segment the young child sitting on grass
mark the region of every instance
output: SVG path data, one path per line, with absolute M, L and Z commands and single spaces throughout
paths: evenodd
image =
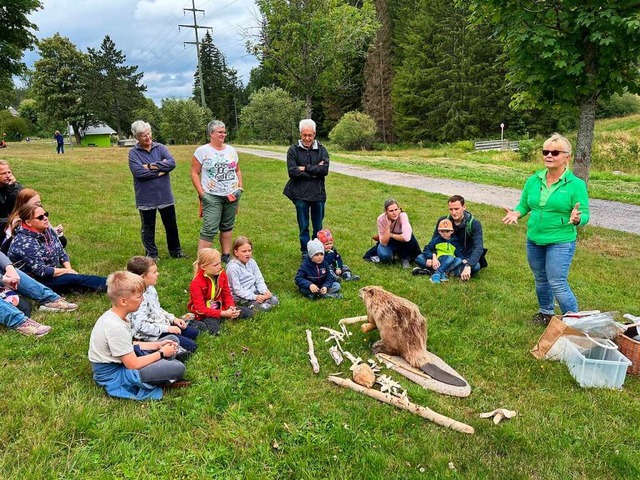
M 322 243 L 324 245 L 325 261 L 329 265 L 331 273 L 335 276 L 335 280 L 340 281 L 343 279 L 346 281 L 357 281 L 361 278 L 357 275 L 353 275 L 349 267 L 343 263 L 342 257 L 338 252 L 334 245 L 334 239 L 330 230 L 324 229 L 317 232 L 317 237 Z
M 461 253 L 461 249 L 456 239 L 452 237 L 454 230 L 452 222 L 448 219 L 442 219 L 438 225 L 438 233 L 423 250 L 423 255 L 425 259 L 431 259 L 431 266 L 435 271 L 431 277 L 431 283 L 439 283 L 448 281 L 447 273 L 460 265 L 463 261 L 459 257 Z
M 195 352 L 197 345 L 195 340 L 199 333 L 197 328 L 188 326 L 184 320 L 176 317 L 162 308 L 159 299 L 155 286 L 158 280 L 159 274 L 155 260 L 146 256 L 133 256 L 126 265 L 128 271 L 141 276 L 146 286 L 142 303 L 137 311 L 130 313 L 127 317 L 131 325 L 132 334 L 134 339 L 142 341 L 156 341 L 171 334 L 176 335 L 180 341 L 180 346 L 190 352 Z
M 210 248 L 203 248 L 198 253 L 197 259 L 194 263 L 194 277 L 190 285 L 190 297 L 188 308 L 196 317 L 191 323 L 197 328 L 209 332 L 214 335 L 218 333 L 223 319 L 250 318 L 254 315 L 250 308 L 242 306 L 236 308 L 230 289 L 226 273 L 223 269 L 220 251 Z
M 330 272 L 329 265 L 325 262 L 324 247 L 320 240 L 315 239 L 307 242 L 307 251 L 308 255 L 301 265 L 295 277 L 295 282 L 300 292 L 307 297 L 311 299 L 337 298 L 340 299 L 344 297 L 339 293 L 340 289 L 340 284 L 334 280 Z
M 279 303 L 279 299 L 269 291 L 259 268 L 256 262 L 252 257 L 253 246 L 251 242 L 247 237 L 239 236 L 235 241 L 233 245 L 233 253 L 234 257 L 227 265 L 226 270 L 233 298 L 237 305 L 246 306 L 256 311 L 268 311 Z
M 107 294 L 113 306 L 98 319 L 91 333 L 88 354 L 93 370 L 93 377 L 97 384 L 103 386 L 109 396 L 139 400 L 162 398 L 162 387 L 171 387 L 188 386 L 190 382 L 182 381 L 186 366 L 174 358 L 178 354 L 179 342 L 177 337 L 171 336 L 157 342 L 137 342 L 136 345 L 148 354 L 139 357 L 134 350 L 130 325 L 126 318 L 128 314 L 136 311 L 142 302 L 145 283 L 141 277 L 130 272 L 120 271 L 110 274 L 107 280 Z

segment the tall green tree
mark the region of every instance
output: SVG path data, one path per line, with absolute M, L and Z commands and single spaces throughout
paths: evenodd
M 289 93 L 278 87 L 263 87 L 258 91 L 251 94 L 249 103 L 242 110 L 240 116 L 242 123 L 243 138 L 252 141 L 258 140 L 275 143 L 293 143 L 294 139 L 298 137 L 298 123 L 303 113 L 303 103 L 291 97 Z
M 275 66 L 274 70 L 289 92 L 304 99 L 307 117 L 312 115 L 314 97 L 319 98 L 331 89 L 341 86 L 349 86 L 352 70 L 350 63 L 365 56 L 367 48 L 377 29 L 375 10 L 371 0 L 364 0 L 355 5 L 343 0 L 256 0 L 262 15 L 262 23 L 259 38 L 249 45 L 250 49 L 261 61 L 270 60 Z
M 200 88 L 201 77 L 204 79 L 205 102 L 215 118 L 225 123 L 230 130 L 235 129 L 237 122 L 238 103 L 243 98 L 242 88 L 235 69 L 229 67 L 224 55 L 214 43 L 211 34 L 207 31 L 200 47 L 200 58 L 203 75 L 197 68 L 194 77 L 193 99 L 200 104 L 201 99 Z
M 574 172 L 580 177 L 588 181 L 590 166 L 597 100 L 609 98 L 614 93 L 622 94 L 626 88 L 633 93 L 640 92 L 640 3 L 636 0 L 481 0 L 474 2 L 482 21 L 495 23 L 509 55 L 510 80 L 523 89 L 514 100 L 515 105 L 566 105 L 579 107 L 579 124 L 574 156 Z
M 408 17 L 399 44 L 402 50 L 402 60 L 397 68 L 393 86 L 396 132 L 401 139 L 414 142 L 424 140 L 440 142 L 483 137 L 500 130 L 499 124 L 507 120 L 510 92 L 504 79 L 506 68 L 501 59 L 502 48 L 499 41 L 491 38 L 492 30 L 481 24 L 473 25 L 467 2 L 453 2 L 445 0 L 423 0 L 416 2 L 412 16 Z
M 29 21 L 28 15 L 42 7 L 40 0 L 1 0 L 0 5 L 0 83 L 9 82 L 12 75 L 21 73 L 24 69 L 24 65 L 21 61 L 24 50 L 32 47 L 36 39 L 32 31 L 37 29 L 36 25 Z
M 180 144 L 193 144 L 201 142 L 205 139 L 206 124 L 211 120 L 211 112 L 208 108 L 204 108 L 191 99 L 180 99 L 168 98 L 162 100 L 160 130 L 162 137 Z
M 143 73 L 136 73 L 138 66 L 126 66 L 126 56 L 118 49 L 113 41 L 109 36 L 105 36 L 99 49 L 88 48 L 88 55 L 91 68 L 88 76 L 87 93 L 86 99 L 90 109 L 95 112 L 98 119 L 104 121 L 117 131 L 121 138 L 133 120 L 135 110 L 144 105 L 144 92 L 147 88 L 140 83 Z
M 80 132 L 94 121 L 94 117 L 88 106 L 87 75 L 91 68 L 88 56 L 78 50 L 68 38 L 57 33 L 53 36 L 39 41 L 40 59 L 33 64 L 35 69 L 32 79 L 32 88 L 39 113 L 39 117 L 43 123 L 50 125 L 58 125 L 57 129 L 62 129 L 68 123 L 73 127 L 77 142 L 80 143 Z

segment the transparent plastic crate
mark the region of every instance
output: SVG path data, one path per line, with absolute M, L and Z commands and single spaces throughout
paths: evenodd
M 598 339 L 596 343 L 590 343 L 586 349 L 584 345 L 578 345 L 568 340 L 564 360 L 572 375 L 581 386 L 587 388 L 604 388 L 621 389 L 625 380 L 627 369 L 632 363 L 619 352 L 615 343 L 610 340 Z

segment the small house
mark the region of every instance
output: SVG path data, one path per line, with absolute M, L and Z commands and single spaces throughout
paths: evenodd
M 81 132 L 81 145 L 86 146 L 107 147 L 111 147 L 111 135 L 118 133 L 104 123 L 93 126 L 88 126 L 85 130 Z

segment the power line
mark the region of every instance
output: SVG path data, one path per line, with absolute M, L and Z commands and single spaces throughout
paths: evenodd
M 212 27 L 200 26 L 197 23 L 196 12 L 202 12 L 204 15 L 204 10 L 195 8 L 195 0 L 192 0 L 192 8 L 184 8 L 183 11 L 191 11 L 193 15 L 193 25 L 186 25 L 182 24 L 178 27 L 193 28 L 195 33 L 195 42 L 183 42 L 186 44 L 193 44 L 196 46 L 198 65 L 199 79 L 201 95 L 201 106 L 206 107 L 204 87 L 204 81 L 202 73 L 201 59 L 200 52 L 200 44 L 198 34 L 198 29 L 212 30 Z

